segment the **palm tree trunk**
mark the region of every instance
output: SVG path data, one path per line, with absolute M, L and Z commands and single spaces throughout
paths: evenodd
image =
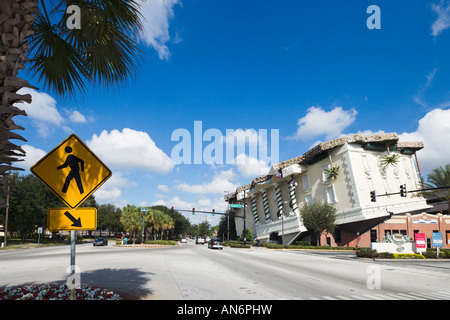
M 25 156 L 25 151 L 19 146 L 9 141 L 11 139 L 27 140 L 22 137 L 11 130 L 23 130 L 24 128 L 15 124 L 13 117 L 17 115 L 27 116 L 25 112 L 12 104 L 24 102 L 31 103 L 31 95 L 27 94 L 25 95 L 16 93 L 22 88 L 27 87 L 34 88 L 26 81 L 17 76 L 19 69 L 25 69 L 25 63 L 29 59 L 25 56 L 29 46 L 25 40 L 32 32 L 30 29 L 34 21 L 34 17 L 39 13 L 38 6 L 38 2 L 33 0 L 0 0 L 0 92 L 1 96 L 0 117 L 0 195 L 4 195 L 8 192 L 4 189 L 5 183 L 5 176 L 9 170 L 24 170 L 13 166 L 13 162 L 22 161 L 22 159 L 16 158 Z

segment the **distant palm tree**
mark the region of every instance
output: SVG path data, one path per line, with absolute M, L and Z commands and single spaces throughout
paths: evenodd
M 142 28 L 138 4 L 133 0 L 0 0 L 0 91 L 1 96 L 0 117 L 0 175 L 4 177 L 10 170 L 23 170 L 12 165 L 26 154 L 21 147 L 9 141 L 11 139 L 27 140 L 12 131 L 25 129 L 15 124 L 13 117 L 17 115 L 27 116 L 25 112 L 13 105 L 20 102 L 31 103 L 31 95 L 17 93 L 21 88 L 29 87 L 37 89 L 24 80 L 17 76 L 19 69 L 29 68 L 46 87 L 63 96 L 73 95 L 78 91 L 84 91 L 87 85 L 97 84 L 110 86 L 126 79 L 136 68 L 136 60 L 140 55 L 136 36 Z M 69 5 L 76 5 L 80 10 L 80 29 L 69 29 L 65 23 L 71 14 L 65 13 Z M 0 194 L 7 194 L 5 183 L 0 183 Z
M 424 185 L 424 188 L 432 188 L 450 186 L 450 164 L 446 164 L 444 167 L 440 167 L 433 169 L 431 173 L 427 177 L 427 181 Z M 430 190 L 432 191 L 421 192 L 421 196 L 422 195 L 428 198 L 439 198 L 444 200 L 448 202 L 448 209 L 450 212 L 450 188 L 442 188 L 444 189 Z
M 133 205 L 128 205 L 124 207 L 123 208 L 121 214 L 120 221 L 122 224 L 126 232 L 131 233 L 129 234 L 133 236 L 133 244 L 135 244 L 136 232 L 139 232 L 142 227 L 142 222 L 140 214 L 137 207 Z

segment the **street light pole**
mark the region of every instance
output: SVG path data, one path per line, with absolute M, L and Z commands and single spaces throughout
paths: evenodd
M 229 238 L 230 234 L 229 229 L 229 221 L 230 211 L 230 207 L 229 198 L 228 200 L 228 206 L 227 223 L 227 241 L 229 244 Z M 230 192 L 228 191 L 223 191 L 228 195 Z
M 141 212 L 143 217 L 143 221 L 142 234 L 142 245 L 144 242 L 144 231 L 145 215 L 147 213 L 148 209 L 146 208 L 141 208 Z
M 243 232 L 244 236 L 244 246 L 246 243 L 246 214 L 245 210 L 246 204 L 246 191 L 244 188 L 244 213 L 243 211 L 244 219 L 244 228 Z

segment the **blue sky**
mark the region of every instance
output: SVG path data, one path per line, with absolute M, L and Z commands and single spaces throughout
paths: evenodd
M 271 164 L 256 158 L 249 165 L 225 164 L 175 164 L 171 158 L 172 149 L 180 142 L 171 140 L 172 132 L 182 128 L 194 137 L 194 121 L 201 121 L 203 132 L 213 129 L 225 136 L 228 128 L 234 130 L 236 137 L 248 129 L 279 133 L 279 161 L 290 159 L 306 152 L 317 143 L 354 133 L 372 134 L 383 132 L 397 132 L 403 140 L 424 141 L 425 149 L 418 154 L 423 173 L 450 162 L 450 80 L 450 0 L 373 1 L 355 0 L 293 1 L 153 0 L 142 2 L 142 13 L 147 20 L 139 41 L 145 54 L 135 75 L 116 88 L 91 87 L 85 93 L 66 99 L 59 98 L 24 70 L 20 75 L 41 90 L 33 93 L 32 105 L 22 105 L 29 117 L 17 117 L 16 122 L 27 129 L 21 134 L 29 141 L 23 144 L 28 156 L 22 167 L 27 169 L 70 134 L 75 132 L 113 171 L 113 177 L 95 193 L 99 203 L 147 205 L 162 204 L 180 209 L 225 210 L 227 205 L 223 200 L 224 192 L 250 182 L 254 177 L 266 173 Z M 365 11 L 371 4 L 380 7 L 381 29 L 368 29 L 366 22 L 371 15 Z M 186 214 L 194 224 L 203 221 L 206 216 Z M 207 218 L 213 225 L 219 220 L 217 216 Z M 204 141 L 200 151 L 211 143 Z

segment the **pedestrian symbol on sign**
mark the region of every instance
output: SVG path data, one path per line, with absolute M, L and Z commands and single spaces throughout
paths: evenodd
M 65 168 L 68 166 L 70 167 L 70 171 L 65 180 L 62 191 L 64 193 L 66 193 L 70 183 L 72 179 L 75 179 L 78 189 L 82 195 L 84 191 L 82 183 L 80 176 L 80 167 L 82 172 L 84 172 L 84 161 L 71 154 L 67 156 L 65 163 L 57 167 L 58 170 Z M 71 153 L 72 149 L 69 145 L 65 149 L 65 153 Z

